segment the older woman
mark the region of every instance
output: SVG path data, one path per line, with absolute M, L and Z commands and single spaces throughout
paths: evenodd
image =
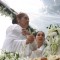
M 8 28 L 6 32 L 6 39 L 3 46 L 2 50 L 6 50 L 8 52 L 17 52 L 15 51 L 20 52 L 21 47 L 21 43 L 23 42 L 20 41 L 26 41 L 24 42 L 23 43 L 28 44 L 30 44 L 28 43 L 32 41 L 26 40 L 26 36 L 30 34 L 30 33 L 27 29 L 29 25 L 29 19 L 28 15 L 24 13 L 21 13 L 17 15 L 15 20 L 12 20 L 12 23 L 14 23 L 10 26 Z M 34 39 L 33 38 L 33 40 L 34 40 Z

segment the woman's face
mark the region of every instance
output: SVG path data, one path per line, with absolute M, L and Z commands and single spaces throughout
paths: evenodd
M 43 43 L 43 42 L 45 38 L 45 34 L 41 31 L 42 32 L 38 32 L 36 36 L 36 41 L 39 43 Z
M 27 16 L 22 17 L 19 21 L 19 22 L 22 27 L 23 28 L 27 28 L 29 25 L 29 18 L 28 20 Z

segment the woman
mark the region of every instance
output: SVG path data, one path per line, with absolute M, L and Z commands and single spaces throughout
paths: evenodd
M 6 39 L 3 46 L 2 50 L 6 50 L 8 52 L 17 52 L 15 51 L 20 52 L 21 47 L 21 43 L 23 43 L 20 41 L 24 40 L 25 42 L 25 43 L 29 44 L 29 41 L 26 40 L 26 36 L 30 34 L 30 33 L 27 29 L 29 25 L 29 19 L 28 15 L 24 13 L 19 13 L 21 14 L 16 15 L 16 19 L 12 20 L 12 23 L 14 23 L 10 26 L 8 28 L 6 32 Z
M 31 57 L 33 58 L 37 57 L 41 57 L 44 49 L 45 47 L 45 33 L 41 31 L 39 31 L 38 33 L 37 31 L 36 38 L 37 46 L 37 50 L 33 51 L 32 52 Z

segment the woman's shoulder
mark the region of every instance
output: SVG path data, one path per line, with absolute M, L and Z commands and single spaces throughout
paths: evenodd
M 15 31 L 19 31 L 23 28 L 17 24 L 13 24 L 11 25 L 7 28 L 6 32 Z
M 11 30 L 23 28 L 17 24 L 13 24 L 11 25 L 6 29 L 11 29 Z
M 13 24 L 8 27 L 9 28 L 12 27 L 10 28 L 20 27 L 18 24 Z

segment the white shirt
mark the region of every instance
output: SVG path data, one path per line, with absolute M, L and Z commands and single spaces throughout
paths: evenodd
M 32 53 L 30 57 L 33 58 L 42 57 L 42 54 L 45 47 L 44 44 L 39 48 L 36 49 L 38 50 L 32 51 Z
M 31 56 L 32 52 L 32 51 L 37 49 L 37 45 L 35 40 L 33 43 L 29 43 L 26 48 L 26 54 L 27 56 Z
M 16 24 L 14 24 L 10 26 L 7 28 L 6 34 L 6 38 L 5 41 L 3 45 L 3 48 L 2 49 L 7 51 L 14 52 L 18 50 L 19 51 L 20 50 L 21 40 L 26 40 L 26 38 L 23 34 L 22 36 L 22 27 Z

